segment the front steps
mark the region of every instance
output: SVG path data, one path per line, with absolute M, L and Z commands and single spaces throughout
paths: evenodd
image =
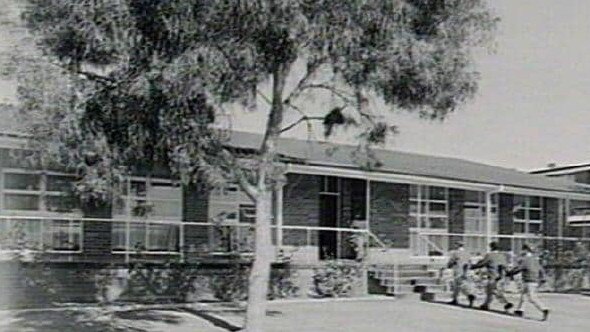
M 429 263 L 412 263 L 410 262 L 391 265 L 373 265 L 368 269 L 369 275 L 369 283 L 374 285 L 369 291 L 373 293 L 378 293 L 395 296 L 401 296 L 414 293 L 427 294 L 444 294 L 449 292 L 449 288 L 442 280 L 440 274 L 440 269 L 444 266 L 437 262 Z

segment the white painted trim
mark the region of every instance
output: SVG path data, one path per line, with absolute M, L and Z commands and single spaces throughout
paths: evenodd
M 300 165 L 288 164 L 286 173 L 291 173 L 315 175 L 327 175 L 368 180 L 381 182 L 437 186 L 460 189 L 478 191 L 483 191 L 498 192 L 534 196 L 539 196 L 557 198 L 568 198 L 580 200 L 590 200 L 590 194 L 585 194 L 573 192 L 524 188 L 511 186 L 469 182 L 456 180 L 449 180 L 430 177 L 378 172 L 367 172 L 367 171 L 320 166 Z

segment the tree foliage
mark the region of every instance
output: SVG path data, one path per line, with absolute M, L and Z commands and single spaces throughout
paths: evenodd
M 308 96 L 322 90 L 334 96 L 334 108 L 321 114 L 327 136 L 340 124 L 353 124 L 364 128 L 362 138 L 379 143 L 383 142 L 391 126 L 382 122 L 374 110 L 365 109 L 367 98 L 376 94 L 394 109 L 417 111 L 422 117 L 434 119 L 443 117 L 474 95 L 477 85 L 477 72 L 473 65 L 472 49 L 488 40 L 496 21 L 482 0 L 400 0 L 396 1 L 362 0 L 357 1 L 301 0 L 240 1 L 228 0 L 203 1 L 197 0 L 157 1 L 145 0 L 30 0 L 24 16 L 29 28 L 34 31 L 43 50 L 52 55 L 77 82 L 78 98 L 71 98 L 72 107 L 78 114 L 79 132 L 95 141 L 99 135 L 123 164 L 134 164 L 155 161 L 174 164 L 188 176 L 198 168 L 189 165 L 216 165 L 222 147 L 211 142 L 220 142 L 228 136 L 211 127 L 222 115 L 225 104 L 239 102 L 254 108 L 256 99 L 268 100 L 271 108 L 273 96 L 260 88 L 272 81 L 273 73 L 291 74 L 299 78 L 290 91 L 283 91 L 280 101 L 286 112 L 303 113 L 300 105 Z M 313 117 L 304 113 L 304 120 L 310 121 Z
M 382 143 L 396 127 L 381 118 L 380 110 L 367 108 L 372 97 L 380 98 L 392 110 L 407 110 L 429 119 L 444 118 L 476 93 L 478 75 L 473 60 L 474 49 L 488 42 L 497 21 L 483 0 L 197 0 L 29 0 L 24 16 L 30 30 L 37 36 L 39 45 L 73 81 L 62 119 L 67 124 L 56 140 L 80 145 L 76 152 L 58 156 L 72 164 L 81 164 L 90 169 L 117 169 L 121 167 L 155 169 L 158 164 L 166 164 L 188 183 L 203 175 L 210 181 L 235 181 L 257 203 L 255 257 L 249 282 L 249 296 L 248 329 L 261 332 L 271 259 L 270 223 L 272 191 L 282 180 L 276 164 L 278 160 L 277 139 L 282 133 L 303 123 L 311 126 L 317 119 L 329 137 L 339 125 L 359 127 L 359 156 L 372 157 L 367 144 Z M 227 146 L 231 128 L 226 121 L 227 107 L 235 104 L 268 113 L 262 142 L 258 151 L 248 151 L 249 164 L 242 163 L 243 156 Z M 333 104 L 325 110 L 310 110 L 309 98 L 322 94 L 331 96 Z M 287 115 L 299 117 L 294 123 L 286 124 Z M 367 167 L 379 166 L 379 162 L 370 162 Z

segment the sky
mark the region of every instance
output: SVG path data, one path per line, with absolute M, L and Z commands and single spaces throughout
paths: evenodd
M 585 56 L 590 53 L 590 0 L 490 0 L 490 6 L 501 19 L 493 53 L 482 52 L 476 60 L 481 74 L 480 88 L 476 98 L 454 113 L 442 122 L 429 122 L 418 119 L 416 115 L 396 113 L 390 117 L 399 128 L 400 132 L 388 145 L 389 149 L 434 155 L 454 157 L 495 165 L 524 170 L 543 168 L 550 163 L 561 165 L 590 162 L 590 57 Z M 235 129 L 256 131 L 264 119 L 264 114 L 239 112 L 239 121 L 233 120 Z M 14 102 L 14 82 L 0 81 L 0 102 Z M 18 42 L 6 29 L 0 27 L 0 50 L 9 48 Z M 0 12 L 10 10 L 10 0 L 0 0 Z

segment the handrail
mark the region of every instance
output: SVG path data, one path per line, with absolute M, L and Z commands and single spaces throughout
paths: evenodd
M 534 234 L 530 234 L 492 234 L 492 238 L 520 239 L 527 239 L 550 240 L 580 241 L 590 241 L 590 238 L 586 237 L 570 237 L 548 236 Z M 446 233 L 423 231 L 414 231 L 418 235 L 446 236 L 467 237 L 478 238 L 485 238 L 488 236 L 486 234 L 474 233 L 456 233 L 444 232 Z
M 384 248 L 388 248 L 388 246 L 380 239 L 373 233 L 369 230 L 366 230 L 367 235 L 377 243 L 380 247 Z
M 431 241 L 428 237 L 430 235 L 418 233 L 418 237 L 425 241 L 425 242 L 436 250 L 440 252 L 440 253 L 444 253 L 446 251 L 441 248 L 435 243 Z M 441 235 L 440 233 L 438 234 L 434 234 L 437 235 Z

